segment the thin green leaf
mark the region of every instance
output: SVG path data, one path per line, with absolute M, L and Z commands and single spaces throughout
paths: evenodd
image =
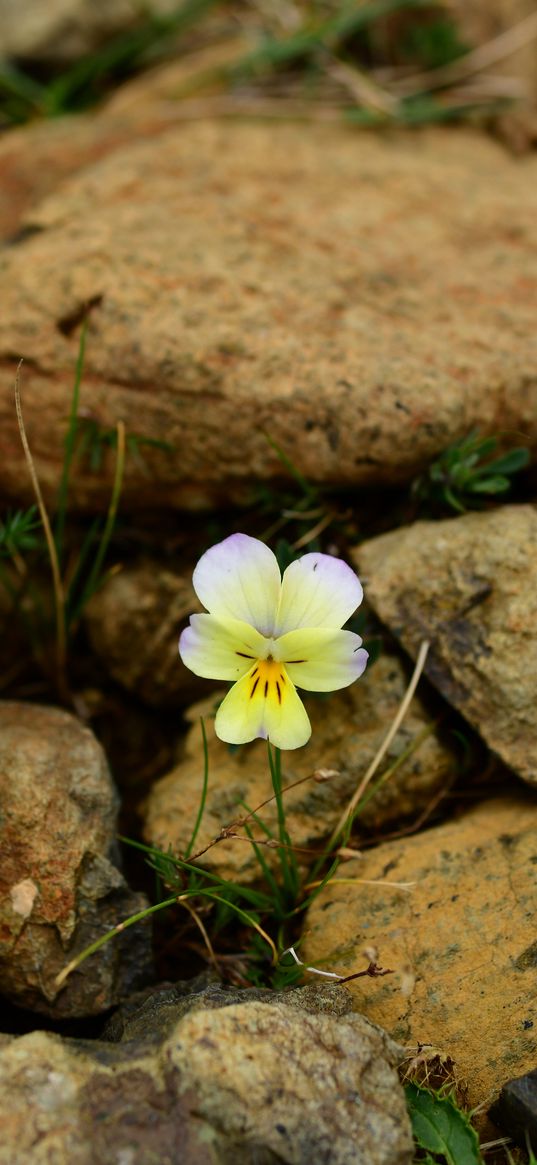
M 483 468 L 483 472 L 492 470 L 496 474 L 509 475 L 519 471 L 527 467 L 530 462 L 530 454 L 528 449 L 520 447 L 514 449 L 495 459 Z
M 221 877 L 202 867 L 197 866 L 187 861 L 140 842 L 120 835 L 119 840 L 128 845 L 145 853 L 150 857 L 158 860 L 171 862 L 176 868 L 184 869 L 212 883 L 218 888 L 223 888 L 231 890 L 262 911 L 271 911 L 271 898 L 263 893 L 230 881 L 224 881 Z
M 122 485 L 125 463 L 125 430 L 123 422 L 118 422 L 117 430 L 118 435 L 115 473 L 110 503 L 103 531 L 100 538 L 95 558 L 78 603 L 77 611 L 80 612 L 91 597 L 103 582 L 103 578 L 101 573 L 102 567 L 115 524 Z
M 188 0 L 166 15 L 150 13 L 145 21 L 133 29 L 111 38 L 98 50 L 79 59 L 73 67 L 51 82 L 45 93 L 45 111 L 48 116 L 55 116 L 69 110 L 81 108 L 89 105 L 99 97 L 106 84 L 115 78 L 119 79 L 131 72 L 146 59 L 150 50 L 155 50 L 172 36 L 179 35 L 203 16 L 214 6 L 215 0 Z
M 279 898 L 279 888 L 277 883 L 263 854 L 261 846 L 255 842 L 251 828 L 245 823 L 244 828 L 247 835 L 252 840 L 252 847 L 266 882 L 270 888 L 274 897 L 274 908 L 276 909 Z
M 504 493 L 510 488 L 511 484 L 508 478 L 499 476 L 490 477 L 471 480 L 467 488 L 473 493 L 491 494 Z
M 36 506 L 32 505 L 27 511 L 8 512 L 4 521 L 0 523 L 0 557 L 12 557 L 18 554 L 37 549 L 43 539 L 34 532 L 40 529 L 41 523 Z
M 465 513 L 465 507 L 449 487 L 445 487 L 444 494 L 445 499 L 448 503 L 456 512 Z

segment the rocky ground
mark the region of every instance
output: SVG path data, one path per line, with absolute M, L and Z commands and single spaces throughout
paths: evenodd
M 95 112 L 12 128 L 0 138 L 0 498 L 0 620 L 5 656 L 0 705 L 0 989 L 5 1007 L 0 1047 L 2 1164 L 174 1165 L 412 1165 L 415 1151 L 401 1078 L 425 1052 L 475 1118 L 483 1142 L 525 1137 L 534 1101 L 509 1116 L 509 1082 L 537 1069 L 535 886 L 537 855 L 537 521 L 534 460 L 537 447 L 537 159 L 470 125 L 370 134 L 332 124 L 182 116 L 173 95 L 189 66 L 172 62 L 130 82 Z M 125 919 L 184 889 L 160 860 L 159 876 L 117 834 L 169 855 L 187 853 L 208 764 L 208 790 L 195 844 L 200 866 L 254 894 L 263 878 L 250 840 L 225 833 L 247 809 L 262 806 L 255 828 L 268 880 L 278 877 L 278 853 L 262 830 L 276 828 L 264 741 L 230 750 L 214 734 L 214 712 L 223 687 L 191 675 L 178 660 L 177 637 L 199 604 L 190 582 L 195 561 L 208 546 L 238 529 L 266 539 L 283 557 L 315 548 L 348 559 L 363 581 L 367 601 L 357 629 L 372 653 L 361 682 L 330 696 L 305 698 L 314 733 L 308 745 L 281 758 L 288 828 L 306 886 L 318 855 L 371 766 L 398 711 L 423 642 L 430 644 L 422 677 L 388 749 L 334 877 L 283 927 L 260 919 L 279 949 L 294 942 L 304 971 L 272 968 L 262 938 L 210 908 L 179 906 L 123 930 Z M 83 320 L 88 326 L 61 567 L 68 596 L 88 529 L 110 505 L 124 425 L 125 465 L 105 581 L 72 617 L 64 664 L 58 653 L 48 559 L 35 525 L 15 546 L 12 515 L 35 501 L 12 398 L 18 360 L 26 431 L 45 501 L 53 509 L 61 476 Z M 52 43 L 65 62 L 94 47 L 127 19 L 120 5 L 81 5 L 63 40 L 61 4 L 40 25 L 4 23 L 0 52 L 48 61 Z M 498 438 L 498 453 L 520 446 L 530 454 L 510 493 L 466 494 L 455 511 L 449 471 L 428 477 L 431 464 L 472 431 Z M 524 126 L 534 110 L 532 41 L 516 48 L 519 74 L 529 80 Z M 116 927 L 116 936 L 59 982 L 57 977 L 85 948 Z M 469 37 L 480 5 L 459 15 Z M 507 1162 L 502 1143 L 482 1159 Z M 532 19 L 522 3 L 515 19 Z

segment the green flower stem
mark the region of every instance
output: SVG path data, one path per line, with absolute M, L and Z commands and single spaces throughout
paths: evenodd
M 203 745 L 204 767 L 202 790 L 200 800 L 197 816 L 187 848 L 185 852 L 185 859 L 189 859 L 192 853 L 194 846 L 201 824 L 204 813 L 208 789 L 209 767 L 208 745 L 205 724 L 203 717 L 200 717 Z
M 277 811 L 278 831 L 280 846 L 278 851 L 283 880 L 285 889 L 292 899 L 296 899 L 299 887 L 299 882 L 296 861 L 292 848 L 290 837 L 286 827 L 285 811 L 283 802 L 281 776 L 281 750 L 268 744 L 268 759 Z

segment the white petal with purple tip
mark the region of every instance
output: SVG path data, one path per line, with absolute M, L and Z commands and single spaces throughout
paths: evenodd
M 182 632 L 179 643 L 179 652 L 184 663 L 197 675 L 201 677 L 222 680 L 239 680 L 252 666 L 253 662 L 267 654 L 268 647 L 266 641 L 256 630 L 246 623 L 238 620 L 226 619 L 225 624 L 210 614 L 196 614 L 190 617 L 190 625 Z
M 281 594 L 274 635 L 279 637 L 289 631 L 303 627 L 332 628 L 341 628 L 363 600 L 363 591 L 360 581 L 352 569 L 340 559 L 319 553 L 310 553 L 290 564 L 283 576 Z
M 198 597 L 211 614 L 222 620 L 233 619 L 247 622 L 262 634 L 268 636 L 272 635 L 280 595 L 281 581 L 280 571 L 275 556 L 265 544 L 245 534 L 235 534 L 210 548 L 202 557 L 194 570 L 193 584 Z

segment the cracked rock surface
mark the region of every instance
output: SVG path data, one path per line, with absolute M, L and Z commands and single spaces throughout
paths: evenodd
M 158 992 L 113 1021 L 109 1043 L 67 1040 L 40 1032 L 7 1042 L 0 1055 L 0 1114 L 6 1134 L 0 1152 L 0 1165 L 26 1165 L 29 1150 L 34 1165 L 69 1162 L 78 1165 L 119 1165 L 299 1165 L 411 1165 L 413 1148 L 403 1092 L 394 1069 L 403 1052 L 383 1032 L 353 1012 L 346 990 L 333 985 L 313 986 L 287 992 L 221 990 L 217 985 L 198 992 L 189 984 L 184 994 L 177 987 Z
M 103 751 L 91 732 L 63 710 L 8 701 L 0 702 L 0 840 L 2 855 L 0 870 L 0 992 L 15 1004 L 55 1018 L 95 1015 L 107 1010 L 146 978 L 151 966 L 149 933 L 136 927 L 85 962 L 59 991 L 54 978 L 75 955 L 111 927 L 147 904 L 144 895 L 131 892 L 116 864 L 115 841 L 117 798 Z
M 374 982 L 364 979 L 349 985 L 357 1009 L 411 1049 L 421 1042 L 449 1052 L 469 1086 L 468 1107 L 489 1103 L 507 1080 L 534 1067 L 537 1053 L 537 945 L 531 923 L 534 916 L 537 885 L 537 805 L 531 791 L 522 789 L 518 797 L 493 799 L 473 807 L 460 818 L 410 838 L 384 843 L 363 855 L 355 876 L 371 881 L 411 884 L 411 891 L 385 885 L 330 885 L 320 893 L 308 913 L 302 959 L 347 975 L 364 968 L 364 947 L 377 947 L 379 964 L 396 972 Z

